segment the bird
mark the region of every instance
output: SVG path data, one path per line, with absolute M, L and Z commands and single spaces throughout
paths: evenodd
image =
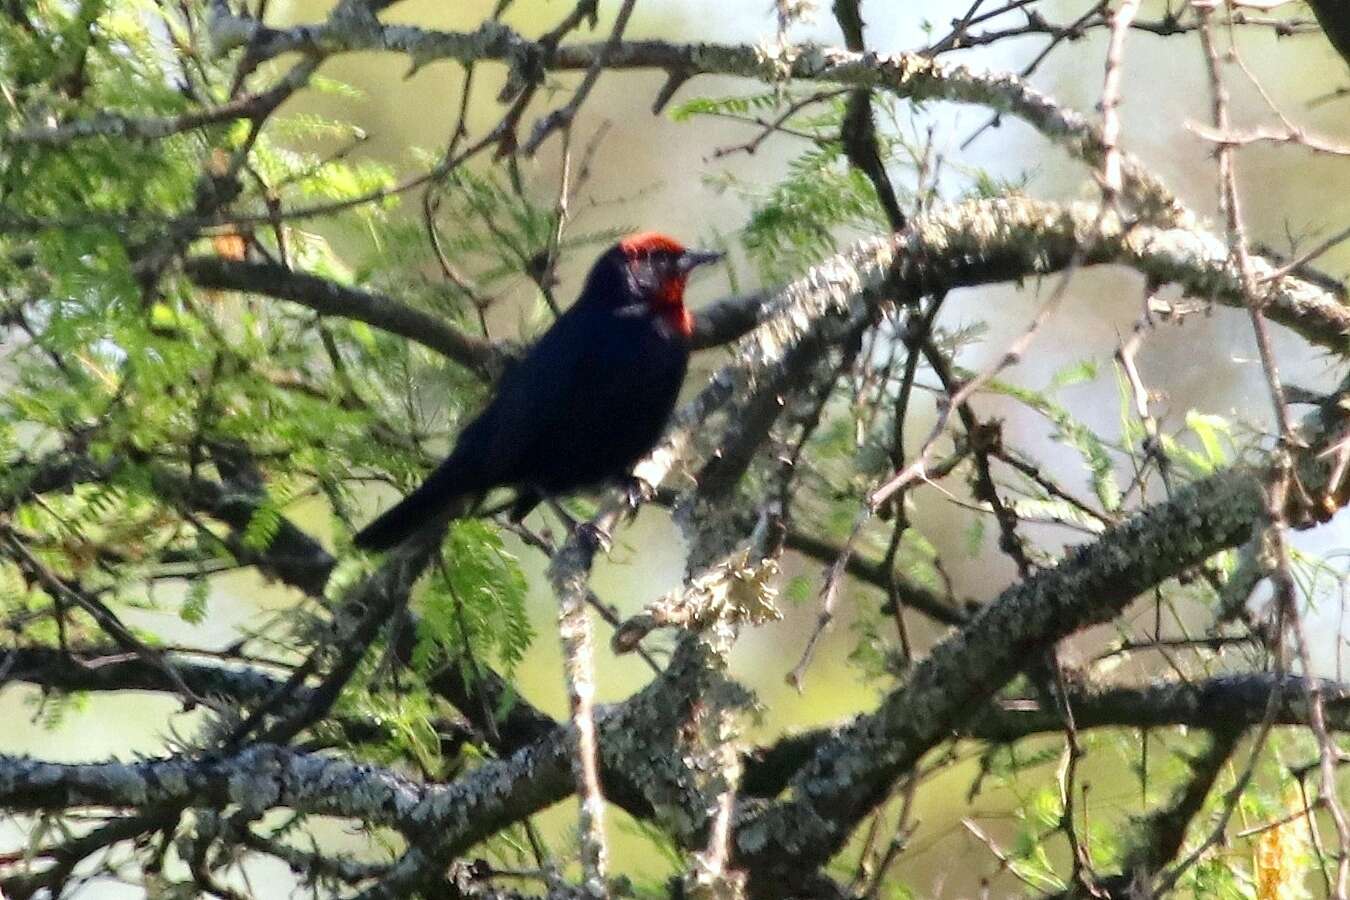
M 391 549 L 433 521 L 464 515 L 473 510 L 490 490 L 506 486 L 516 490 L 509 517 L 518 522 L 541 502 L 583 489 L 628 480 L 633 466 L 655 446 L 671 415 L 688 366 L 694 320 L 684 304 L 685 286 L 692 270 L 721 260 L 721 252 L 690 249 L 666 234 L 649 231 L 627 235 L 603 252 L 591 268 L 576 302 L 560 315 L 526 353 L 503 374 L 489 403 L 461 432 L 452 451 L 414 491 L 355 535 L 354 546 L 371 551 Z

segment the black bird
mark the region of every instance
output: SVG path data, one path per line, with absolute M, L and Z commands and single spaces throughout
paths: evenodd
M 668 236 L 647 231 L 626 237 L 604 253 L 592 267 L 578 301 L 555 321 L 523 359 L 506 371 L 489 406 L 462 431 L 452 452 L 417 489 L 354 536 L 356 546 L 370 550 L 389 549 L 438 517 L 465 514 L 492 488 L 509 485 L 518 491 L 510 515 L 517 521 L 544 499 L 624 478 L 658 440 L 672 412 L 687 367 L 693 319 L 682 301 L 686 281 L 693 268 L 721 259 L 721 253 L 689 250 Z

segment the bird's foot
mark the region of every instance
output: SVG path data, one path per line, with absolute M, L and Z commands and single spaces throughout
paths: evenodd
M 608 532 L 596 524 L 588 521 L 575 525 L 575 532 L 579 540 L 583 542 L 593 553 L 600 553 L 607 554 L 612 546 L 612 539 Z
M 612 539 L 606 531 L 591 521 L 579 521 L 568 513 L 557 501 L 548 501 L 554 512 L 564 523 L 567 530 L 573 534 L 593 553 L 599 552 L 607 554 L 612 545 Z
M 554 513 L 562 522 L 566 530 L 573 531 L 577 529 L 579 525 L 578 520 L 568 512 L 560 503 L 550 497 L 547 502 Z
M 655 495 L 655 489 L 651 483 L 636 475 L 631 475 L 624 480 L 623 484 L 628 520 L 635 519 L 641 505 L 651 500 Z

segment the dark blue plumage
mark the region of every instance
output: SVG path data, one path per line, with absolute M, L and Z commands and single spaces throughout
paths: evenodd
M 405 539 L 425 523 L 443 515 L 459 514 L 493 487 L 510 486 L 518 489 L 512 517 L 520 518 L 543 499 L 622 478 L 655 444 L 672 412 L 688 363 L 691 320 L 683 305 L 683 285 L 691 268 L 718 258 L 717 254 L 688 251 L 671 239 L 649 233 L 629 237 L 608 250 L 592 268 L 580 297 L 502 378 L 492 401 L 462 432 L 452 453 L 414 492 L 356 535 L 357 547 L 383 550 Z

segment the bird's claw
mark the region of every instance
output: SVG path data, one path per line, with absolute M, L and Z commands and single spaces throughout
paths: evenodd
M 585 522 L 576 526 L 576 534 L 579 540 L 593 552 L 597 552 L 607 554 L 612 546 L 612 539 L 606 531 L 592 522 Z
M 640 477 L 634 475 L 628 477 L 624 483 L 624 496 L 627 509 L 627 515 L 630 521 L 635 518 L 642 504 L 651 500 L 655 494 L 655 489 L 649 482 Z

